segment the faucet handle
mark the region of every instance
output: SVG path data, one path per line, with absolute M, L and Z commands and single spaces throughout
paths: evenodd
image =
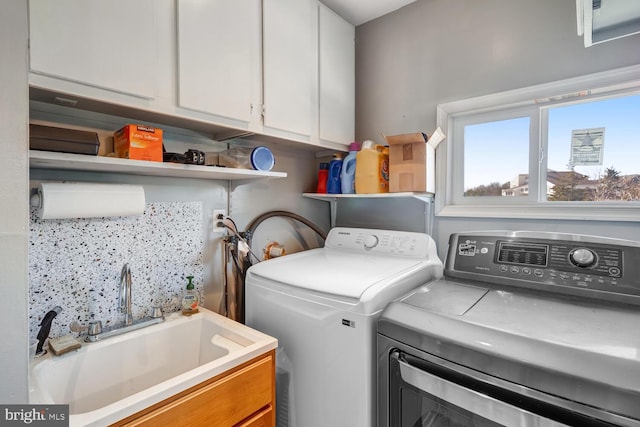
M 90 336 L 94 336 L 98 335 L 103 332 L 102 331 L 102 325 L 101 321 L 97 320 L 99 321 L 90 321 L 88 325 L 87 335 Z
M 69 328 L 71 331 L 80 335 L 86 331 L 88 330 L 88 326 L 83 326 L 79 323 L 76 321 L 74 321 L 70 323 Z
M 154 306 L 152 309 L 152 313 L 151 317 L 154 318 L 159 318 L 163 317 L 163 312 L 162 307 L 158 306 Z

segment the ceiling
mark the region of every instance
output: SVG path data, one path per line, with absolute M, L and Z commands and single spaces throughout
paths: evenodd
M 415 2 L 417 0 L 322 0 L 323 3 L 341 16 L 346 20 L 355 26 L 359 25 L 396 10 L 408 4 Z

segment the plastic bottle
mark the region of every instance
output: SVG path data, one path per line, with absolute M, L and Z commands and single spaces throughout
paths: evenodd
M 316 192 L 322 194 L 327 193 L 327 184 L 329 168 L 329 163 L 320 163 L 318 174 L 318 180 L 317 185 Z
M 333 158 L 329 164 L 329 170 L 327 184 L 327 193 L 332 194 L 341 194 L 341 173 L 343 161 L 341 153 L 337 153 L 333 155 Z
M 182 299 L 181 310 L 182 308 L 182 314 L 188 316 L 196 313 L 200 310 L 198 308 L 200 301 L 200 297 L 199 292 L 195 290 L 192 282 L 193 276 L 187 276 L 188 282 L 185 292 Z
M 341 178 L 341 192 L 344 194 L 351 194 L 355 193 L 355 181 L 356 159 L 357 152 L 360 150 L 360 144 L 357 142 L 352 142 L 349 147 L 349 151 L 348 155 L 344 158 L 342 167 Z
M 389 187 L 388 148 L 381 145 L 377 145 L 372 141 L 368 140 L 363 142 L 362 149 L 356 154 L 355 191 L 359 194 L 385 193 L 389 191 Z

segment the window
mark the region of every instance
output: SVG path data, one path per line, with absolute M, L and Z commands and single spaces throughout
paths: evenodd
M 436 200 L 438 215 L 504 217 L 562 218 L 640 220 L 640 65 L 582 77 L 438 106 L 438 124 L 448 134 L 445 151 L 438 149 L 439 186 Z
M 526 187 L 529 170 L 528 159 L 529 135 L 530 121 L 528 117 L 473 124 L 464 127 L 464 197 L 509 196 L 521 196 L 529 191 L 523 191 Z
M 547 181 L 549 188 L 546 196 L 548 201 L 640 201 L 640 95 L 624 95 L 610 98 L 551 108 L 548 109 Z

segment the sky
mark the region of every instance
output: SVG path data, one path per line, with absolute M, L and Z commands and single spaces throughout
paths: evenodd
M 596 178 L 611 166 L 622 174 L 640 174 L 640 94 L 624 97 L 551 108 L 549 112 L 549 143 L 547 156 L 548 164 L 547 168 L 558 171 L 566 171 L 570 160 L 572 131 L 582 129 L 605 128 L 604 139 L 603 164 L 599 166 L 576 166 L 574 171 Z M 512 180 L 517 174 L 528 173 L 528 161 L 529 118 L 517 118 L 508 120 L 469 126 L 465 127 L 465 189 L 495 182 L 503 183 Z

